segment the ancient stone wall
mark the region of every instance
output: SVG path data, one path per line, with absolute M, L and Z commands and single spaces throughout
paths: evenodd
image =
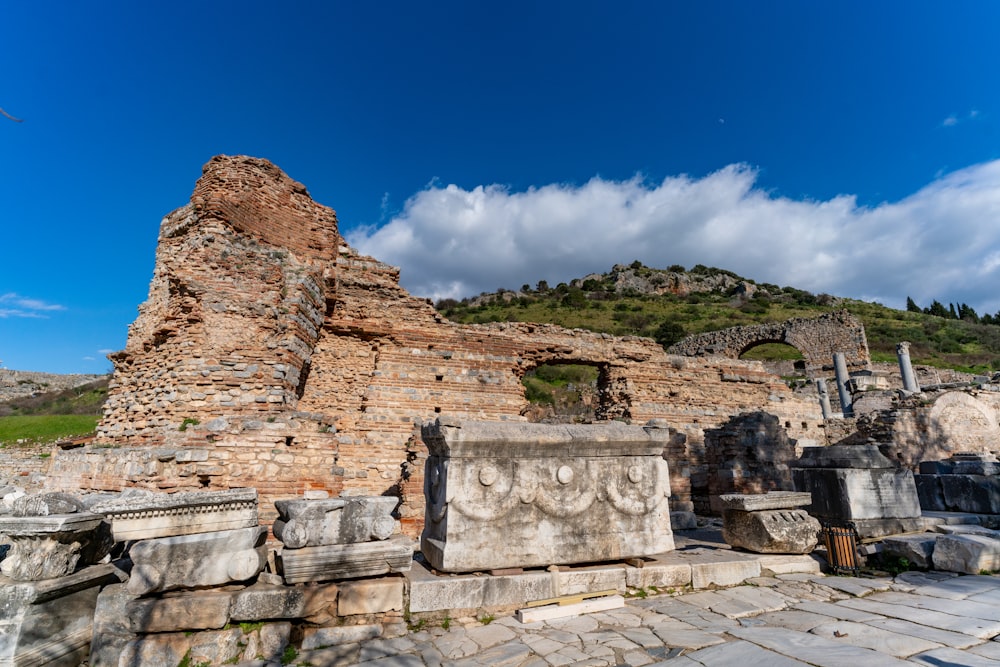
M 668 453 L 675 499 L 689 500 L 690 475 L 705 474 L 702 433 L 744 412 L 770 412 L 799 444 L 826 442 L 818 403 L 797 398 L 779 378 L 766 372 L 759 362 L 669 355 L 652 340 L 526 323 L 461 325 L 445 320 L 427 300 L 412 297 L 398 285 L 398 269 L 356 253 L 338 237 L 334 212 L 311 201 L 303 188 L 267 162 L 245 157 L 216 157 L 207 165 L 190 203 L 163 220 L 150 296 L 130 330 L 126 349 L 113 357 L 116 368 L 96 446 L 61 454 L 51 467 L 51 485 L 60 488 L 226 488 L 254 484 L 265 506 L 315 487 L 335 493 L 401 495 L 403 529 L 415 535 L 423 519 L 423 463 L 427 454 L 419 438 L 419 425 L 442 415 L 479 420 L 522 420 L 528 406 L 521 380 L 526 372 L 544 363 L 583 363 L 599 369 L 597 419 L 623 419 L 639 425 L 657 418 L 677 434 Z
M 715 355 L 736 358 L 751 348 L 766 343 L 783 343 L 793 346 L 802 353 L 808 372 L 815 372 L 831 367 L 834 353 L 841 352 L 845 354 L 849 371 L 869 369 L 871 361 L 863 324 L 847 311 L 839 311 L 814 318 L 794 318 L 784 322 L 738 327 L 690 336 L 670 347 L 670 353 L 691 356 Z

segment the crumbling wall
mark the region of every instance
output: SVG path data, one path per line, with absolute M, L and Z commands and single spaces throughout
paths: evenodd
M 52 465 L 52 485 L 59 488 L 120 488 L 123 484 L 163 489 L 257 486 L 265 506 L 313 487 L 354 494 L 400 494 L 403 529 L 415 535 L 423 518 L 422 474 L 426 450 L 419 438 L 419 425 L 442 415 L 481 420 L 522 420 L 528 406 L 521 380 L 526 372 L 544 363 L 584 363 L 599 368 L 598 419 L 623 419 L 640 424 L 658 418 L 679 435 L 668 453 L 676 498 L 689 501 L 690 475 L 704 470 L 703 433 L 744 412 L 772 413 L 798 443 L 825 443 L 819 405 L 796 397 L 782 381 L 754 361 L 669 355 L 654 341 L 530 323 L 460 325 L 442 318 L 427 300 L 413 297 L 400 287 L 398 269 L 356 253 L 338 235 L 334 212 L 310 200 L 304 188 L 262 159 L 219 156 L 207 164 L 190 203 L 163 220 L 150 296 L 130 330 L 126 350 L 114 355 L 115 373 L 95 447 L 60 454 Z M 187 452 L 206 453 L 203 461 L 186 461 Z

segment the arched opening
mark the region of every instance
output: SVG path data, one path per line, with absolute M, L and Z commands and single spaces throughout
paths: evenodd
M 593 421 L 600 401 L 599 379 L 600 369 L 598 364 L 584 364 L 553 361 L 538 365 L 523 376 L 522 380 L 525 390 L 525 397 L 529 404 L 521 413 L 532 422 L 559 423 L 585 423 Z
M 806 377 L 806 361 L 801 351 L 792 345 L 776 341 L 761 341 L 746 347 L 739 356 L 740 359 L 761 361 L 769 372 L 779 375 L 785 378 L 801 378 Z

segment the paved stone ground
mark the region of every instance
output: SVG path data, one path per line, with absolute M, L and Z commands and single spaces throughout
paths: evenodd
M 755 578 L 735 588 L 629 599 L 622 609 L 524 625 L 509 617 L 483 624 L 473 619 L 452 620 L 447 629 L 436 627 L 422 629 L 397 638 L 371 640 L 301 653 L 293 664 L 318 666 L 353 665 L 364 667 L 476 667 L 480 666 L 541 667 L 572 665 L 580 667 L 695 667 L 699 666 L 786 667 L 809 665 L 824 667 L 860 667 L 913 664 L 937 666 L 1000 666 L 1000 641 L 993 641 L 1000 633 L 1000 577 L 913 572 L 900 575 L 895 580 L 794 574 Z

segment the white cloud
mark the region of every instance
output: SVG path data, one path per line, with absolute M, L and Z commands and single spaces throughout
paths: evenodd
M 21 296 L 15 293 L 9 292 L 0 295 L 0 318 L 18 317 L 23 318 L 47 318 L 46 312 L 66 310 L 64 306 L 50 303 L 40 300 Z
M 844 195 L 825 201 L 805 201 L 773 196 L 755 186 L 756 171 L 745 165 L 731 165 L 697 180 L 683 175 L 650 184 L 637 177 L 622 182 L 594 178 L 581 186 L 552 184 L 517 193 L 497 185 L 465 188 L 433 185 L 409 198 L 400 214 L 381 227 L 354 230 L 347 240 L 362 252 L 402 267 L 402 282 L 413 294 L 435 298 L 468 296 L 500 287 L 511 289 L 543 279 L 552 285 L 638 259 L 650 267 L 703 264 L 731 270 L 754 280 L 902 306 L 907 295 L 926 306 L 932 299 L 969 303 L 981 313 L 1000 311 L 1000 223 L 1000 160 L 945 175 L 905 199 L 871 208 L 857 206 L 854 196 Z
M 977 109 L 972 109 L 963 116 L 958 115 L 953 113 L 946 117 L 942 122 L 942 127 L 951 127 L 967 121 L 972 121 L 981 117 L 981 112 Z

